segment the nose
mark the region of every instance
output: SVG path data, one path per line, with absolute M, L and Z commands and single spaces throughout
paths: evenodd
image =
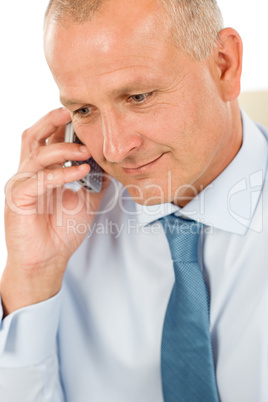
M 133 125 L 133 121 L 128 120 L 127 112 L 119 112 L 110 110 L 102 116 L 103 144 L 103 154 L 107 161 L 117 163 L 121 162 L 138 148 L 140 147 L 142 141 L 141 136 L 138 132 L 135 132 L 135 128 Z

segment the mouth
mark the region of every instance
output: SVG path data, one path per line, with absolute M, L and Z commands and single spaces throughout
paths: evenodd
M 159 163 L 161 159 L 164 154 L 161 154 L 161 155 L 152 161 L 149 162 L 142 165 L 140 165 L 136 167 L 122 167 L 123 170 L 127 175 L 132 176 L 138 175 L 142 174 L 147 173 L 151 170 L 156 167 L 157 163 Z

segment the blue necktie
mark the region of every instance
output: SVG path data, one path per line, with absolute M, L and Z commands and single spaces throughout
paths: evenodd
M 173 261 L 175 274 L 175 282 L 168 305 L 163 328 L 161 354 L 161 363 L 163 394 L 165 402 L 218 402 L 218 397 L 209 328 L 209 296 L 198 261 L 198 244 L 201 224 L 193 221 L 179 218 L 171 214 L 159 220 L 163 227 L 168 240 Z

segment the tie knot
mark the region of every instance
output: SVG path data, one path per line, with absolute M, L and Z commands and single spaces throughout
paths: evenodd
M 162 225 L 168 241 L 173 261 L 188 262 L 194 262 L 198 261 L 198 246 L 199 236 L 202 224 L 192 220 L 188 220 L 177 217 L 172 214 L 159 219 L 159 221 Z

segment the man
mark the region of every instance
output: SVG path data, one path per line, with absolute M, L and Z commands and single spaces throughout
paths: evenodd
M 178 401 L 266 401 L 268 397 L 267 372 L 267 330 L 264 318 L 267 314 L 266 191 L 267 141 L 264 130 L 253 124 L 245 114 L 240 112 L 238 102 L 242 64 L 242 42 L 234 29 L 224 29 L 218 8 L 214 0 L 89 1 L 54 1 L 49 4 L 45 25 L 45 50 L 47 61 L 59 88 L 61 100 L 65 108 L 51 112 L 23 134 L 20 168 L 6 187 L 6 229 L 8 260 L 1 282 L 3 317 L 1 329 L 0 388 L 5 401 L 143 402 Z M 170 354 L 184 366 L 172 384 L 166 385 L 165 354 L 166 325 L 170 296 L 177 275 L 176 262 L 164 221 L 170 215 L 202 223 L 199 245 L 199 270 L 209 294 L 210 318 L 210 344 L 213 354 L 203 368 L 192 374 L 201 354 L 200 349 L 186 353 L 174 354 L 181 342 L 176 333 Z M 91 155 L 104 170 L 103 190 L 96 195 L 80 188 L 76 193 L 63 185 L 83 178 L 89 171 L 88 164 L 63 169 L 62 164 L 67 160 L 85 161 Z M 63 143 L 64 127 L 72 119 L 77 136 L 86 146 Z M 208 372 L 208 364 L 214 367 L 208 381 L 203 380 Z M 179 322 L 177 327 L 183 329 L 184 338 L 188 338 L 187 328 Z M 173 310 L 174 317 L 183 308 L 184 302 Z M 184 382 L 190 378 L 190 388 L 182 391 Z M 203 390 L 211 380 L 213 392 Z M 188 230 L 176 237 L 182 242 Z M 206 307 L 202 307 L 196 315 L 202 315 Z M 195 335 L 189 342 L 200 341 Z M 196 287 L 191 297 L 196 297 Z

